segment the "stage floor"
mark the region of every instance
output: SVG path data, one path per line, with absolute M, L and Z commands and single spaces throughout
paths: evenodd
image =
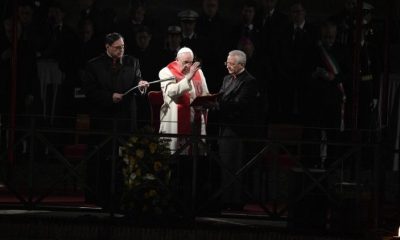
M 301 231 L 288 229 L 286 221 L 269 220 L 261 217 L 247 216 L 243 213 L 226 212 L 217 217 L 198 217 L 191 219 L 153 219 L 149 218 L 144 221 L 137 219 L 127 218 L 120 214 L 111 215 L 107 213 L 101 212 L 97 209 L 90 209 L 86 208 L 71 210 L 56 210 L 20 210 L 14 209 L 0 210 L 0 231 L 2 240 L 14 240 L 18 239 L 31 240 L 56 240 L 72 239 L 76 240 L 91 239 L 147 239 L 189 240 L 194 239 L 214 240 L 229 239 L 247 239 L 256 240 L 260 239 L 283 240 L 323 239 L 328 240 L 366 239 L 359 236 L 347 236 L 337 233 L 333 234 L 326 231 Z

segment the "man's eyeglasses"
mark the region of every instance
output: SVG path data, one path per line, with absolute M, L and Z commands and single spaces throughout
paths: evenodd
M 126 48 L 125 47 L 124 45 L 118 46 L 112 46 L 112 45 L 110 46 L 118 50 L 122 50 Z

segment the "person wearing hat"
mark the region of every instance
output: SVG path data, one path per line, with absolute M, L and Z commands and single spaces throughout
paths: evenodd
M 165 38 L 164 47 L 162 50 L 161 57 L 163 60 L 163 62 L 169 62 L 175 59 L 177 53 L 182 46 L 181 44 L 182 40 L 181 32 L 182 34 L 181 27 L 179 26 L 173 25 L 169 25 L 171 26 L 168 26 L 167 31 Z
M 357 5 L 357 0 L 346 0 L 343 11 L 329 18 L 337 24 L 338 28 L 337 38 L 337 42 L 347 47 L 351 47 L 354 42 L 354 31 L 356 27 Z M 361 10 L 362 16 L 362 25 L 365 29 L 367 25 L 369 29 L 365 32 L 367 38 L 372 37 L 375 31 L 372 25 L 372 13 L 374 6 L 367 2 L 362 2 Z
M 179 19 L 182 32 L 181 34 L 182 36 L 182 45 L 190 48 L 195 52 L 199 54 L 200 54 L 200 58 L 204 58 L 201 55 L 204 51 L 206 47 L 206 43 L 204 38 L 197 34 L 196 29 L 196 22 L 199 16 L 199 14 L 192 10 L 188 9 L 182 11 L 178 13 L 178 17 Z
M 362 21 L 363 33 L 365 40 L 366 40 L 374 44 L 377 44 L 377 37 L 379 34 L 377 36 L 376 32 L 377 30 L 373 20 L 373 14 L 374 6 L 366 2 L 363 2 L 362 11 Z
M 197 12 L 187 9 L 189 10 L 185 10 L 178 13 L 178 18 L 179 18 L 182 30 L 182 36 L 184 40 L 184 41 L 188 41 L 193 40 L 197 38 L 197 35 L 195 31 L 196 27 L 196 21 L 199 16 Z M 184 42 L 184 45 L 186 45 L 186 42 Z
M 358 84 L 358 99 L 357 127 L 360 129 L 374 129 L 377 125 L 377 112 L 376 110 L 378 103 L 380 89 L 380 85 L 379 76 L 381 71 L 380 67 L 378 63 L 379 55 L 379 49 L 371 39 L 369 39 L 367 35 L 370 29 L 366 25 L 361 32 L 360 53 L 359 51 L 360 67 L 359 71 L 360 73 L 360 80 Z M 351 97 L 349 100 L 352 101 Z
M 195 109 L 189 105 L 196 97 L 206 95 L 209 93 L 206 80 L 198 62 L 194 62 L 194 55 L 192 50 L 187 47 L 183 47 L 178 52 L 175 60 L 171 62 L 159 72 L 159 78 L 164 79 L 172 77 L 175 77 L 175 80 L 161 82 L 161 89 L 163 93 L 164 102 L 160 111 L 160 133 L 175 134 L 192 134 L 192 124 L 194 120 L 201 135 L 206 135 L 206 130 L 205 126 L 206 112 L 201 109 Z M 176 151 L 185 143 L 185 139 L 172 138 L 169 144 L 172 153 Z

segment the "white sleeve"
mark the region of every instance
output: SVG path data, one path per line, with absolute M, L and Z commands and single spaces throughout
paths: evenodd
M 163 91 L 164 95 L 164 96 L 168 96 L 170 98 L 175 98 L 181 96 L 182 94 L 191 90 L 191 86 L 190 81 L 185 78 L 178 82 L 177 84 L 175 80 L 161 82 L 161 90 Z M 162 79 L 173 77 L 173 75 L 169 69 L 167 68 L 163 68 L 159 73 L 159 78 Z

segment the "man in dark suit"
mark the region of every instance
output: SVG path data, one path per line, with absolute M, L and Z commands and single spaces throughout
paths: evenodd
M 285 27 L 289 25 L 289 20 L 287 16 L 280 11 L 276 7 L 278 0 L 260 0 L 261 4 L 262 12 L 257 22 L 261 32 L 261 48 L 263 52 L 269 56 L 273 56 L 273 54 L 277 54 L 275 47 L 278 43 Z
M 144 92 L 148 86 L 148 82 L 143 80 L 140 69 L 138 59 L 124 54 L 125 45 L 123 37 L 118 33 L 111 33 L 106 35 L 105 40 L 105 53 L 89 61 L 83 75 L 83 87 L 91 109 L 91 128 L 98 130 L 105 130 L 110 131 L 116 123 L 117 133 L 128 133 L 136 131 L 137 108 L 134 94 L 130 93 L 126 95 L 123 93 L 131 88 L 139 85 L 139 91 Z M 93 200 L 97 203 L 106 208 L 111 206 L 112 197 L 118 198 L 119 195 L 110 196 L 110 184 L 115 184 L 118 195 L 122 185 L 121 179 L 122 173 L 116 171 L 116 180 L 112 182 L 111 176 L 112 163 L 110 159 L 113 149 L 111 145 L 106 145 L 101 148 L 98 156 L 104 156 L 99 162 L 92 158 L 88 165 L 88 185 L 94 188 L 95 196 L 87 195 L 89 201 Z M 100 140 L 96 139 L 97 143 Z
M 267 98 L 266 102 L 268 109 L 268 116 L 274 116 L 277 114 L 279 105 L 277 102 L 280 92 L 276 91 L 279 86 L 278 74 L 279 64 L 277 60 L 282 55 L 279 51 L 279 44 L 282 38 L 283 33 L 289 24 L 288 17 L 277 8 L 278 0 L 259 0 L 261 7 L 261 16 L 258 17 L 257 23 L 260 30 L 259 39 L 259 46 L 256 46 L 257 50 L 263 58 L 262 64 L 263 64 L 262 68 L 266 72 L 262 74 L 267 77 L 264 79 L 259 80 L 269 90 L 266 94 Z M 266 119 L 267 123 L 271 119 Z
M 137 85 L 146 86 L 147 82 L 142 80 L 142 77 L 138 59 L 132 57 L 124 54 L 125 45 L 124 44 L 124 38 L 118 33 L 111 33 L 106 36 L 105 42 L 106 52 L 100 56 L 89 61 L 86 68 L 83 78 L 83 84 L 88 100 L 91 104 L 91 113 L 94 121 L 100 121 L 100 119 L 96 120 L 96 118 L 114 118 L 121 121 L 118 125 L 119 129 L 126 132 L 131 132 L 136 130 L 136 106 L 135 99 L 133 94 L 124 95 L 124 92 Z M 111 122 L 104 123 L 95 125 L 103 129 L 111 129 Z
M 258 93 L 256 79 L 245 69 L 246 61 L 246 54 L 242 51 L 238 50 L 234 50 L 229 53 L 225 64 L 229 73 L 224 79 L 220 92 L 222 95 L 219 102 L 220 136 L 222 137 L 219 141 L 219 151 L 221 159 L 222 170 L 221 175 L 221 187 L 231 186 L 222 194 L 222 204 L 229 208 L 236 210 L 242 207 L 243 202 L 240 177 L 236 181 L 232 183 L 235 178 L 232 174 L 240 169 L 246 158 L 245 142 L 241 139 L 236 139 L 252 136 L 251 125 L 255 118 L 255 107 L 256 97 Z
M 344 129 L 344 117 L 346 102 L 346 93 L 345 88 L 348 77 L 348 73 L 346 59 L 349 59 L 343 49 L 341 44 L 336 41 L 337 33 L 337 25 L 333 22 L 329 20 L 320 25 L 320 37 L 316 47 L 311 54 L 311 78 L 307 87 L 307 118 L 305 124 L 310 127 L 305 134 L 307 139 L 310 134 L 316 141 L 317 139 L 328 142 L 339 142 L 343 136 L 340 131 Z M 319 152 L 321 162 L 313 163 L 315 159 L 310 160 L 310 165 L 316 165 L 322 167 L 326 166 L 328 157 L 331 159 L 336 157 L 343 151 L 340 146 L 328 145 L 323 143 L 319 146 L 314 146 L 314 151 Z M 315 152 L 310 154 L 315 156 Z
M 271 121 L 290 123 L 299 123 L 303 120 L 306 88 L 311 70 L 311 61 L 310 57 L 315 45 L 317 37 L 313 26 L 306 17 L 306 10 L 301 2 L 295 2 L 290 8 L 291 24 L 284 30 L 280 44 L 280 56 L 278 68 L 279 72 L 279 77 L 273 80 L 277 82 L 273 85 L 277 88 L 267 89 L 276 94 L 276 106 L 274 106 L 277 110 L 276 115 L 271 116 Z

